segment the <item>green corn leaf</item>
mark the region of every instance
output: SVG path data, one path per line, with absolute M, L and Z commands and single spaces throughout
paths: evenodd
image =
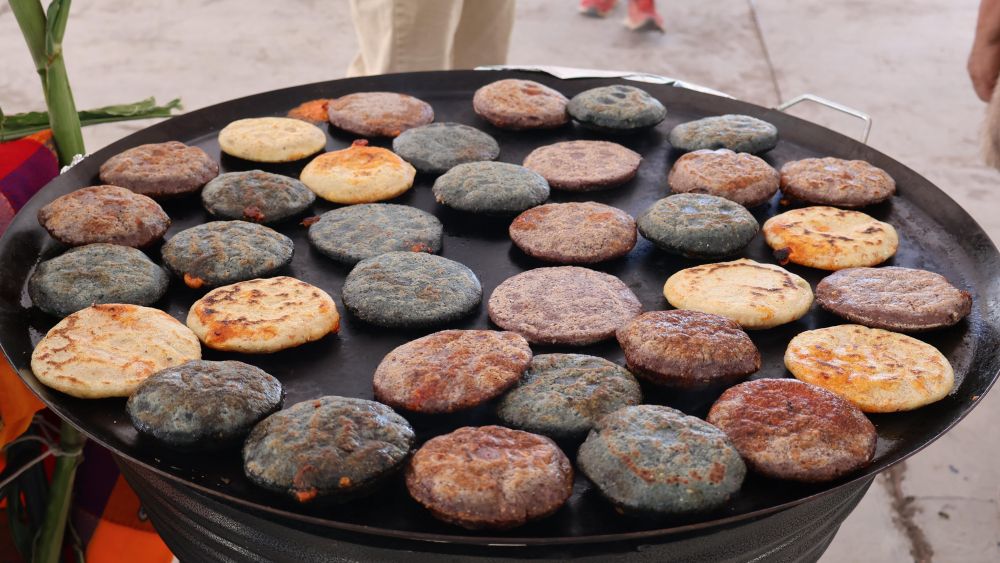
M 113 105 L 78 112 L 82 126 L 139 119 L 171 117 L 173 110 L 182 108 L 181 99 L 175 99 L 162 106 L 156 105 L 155 98 L 151 97 L 134 103 Z M 4 116 L 0 109 L 0 141 L 8 141 L 23 137 L 49 128 L 49 118 L 47 112 L 28 112 Z
M 182 109 L 181 100 L 178 98 L 173 99 L 163 106 L 157 106 L 155 98 L 150 97 L 140 101 L 129 104 L 112 105 L 94 109 L 81 111 L 80 114 L 81 119 L 94 119 L 112 117 L 121 117 L 144 118 L 149 117 L 151 113 L 164 113 L 169 115 L 170 111 L 176 109 Z
M 50 61 L 61 52 L 61 46 L 67 25 L 70 9 L 71 0 L 52 0 L 49 5 L 46 14 L 46 36 L 45 40 L 46 54 Z
M 43 76 L 44 84 L 45 60 L 46 29 L 47 25 L 44 10 L 39 0 L 7 0 L 21 29 L 37 71 Z

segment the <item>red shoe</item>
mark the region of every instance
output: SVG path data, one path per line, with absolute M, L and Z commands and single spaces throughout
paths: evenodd
M 614 8 L 617 3 L 617 0 L 580 0 L 579 10 L 581 14 L 586 16 L 603 18 Z
M 663 18 L 656 12 L 655 0 L 629 0 L 627 14 L 624 24 L 632 31 L 643 30 L 650 30 L 655 29 L 665 33 Z

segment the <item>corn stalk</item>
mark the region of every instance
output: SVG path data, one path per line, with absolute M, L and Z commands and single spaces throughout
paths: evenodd
M 180 100 L 174 99 L 165 106 L 157 106 L 153 97 L 131 104 L 109 106 L 77 113 L 63 59 L 62 44 L 70 11 L 71 0 L 52 0 L 44 11 L 40 0 L 8 0 L 26 42 L 40 78 L 48 111 L 5 116 L 0 110 L 0 141 L 21 137 L 50 127 L 60 163 L 67 166 L 75 155 L 86 154 L 80 124 L 93 124 L 154 117 L 169 117 L 172 110 L 180 108 Z M 31 563 L 58 563 L 61 558 L 77 465 L 81 462 L 85 437 L 73 426 L 64 420 L 61 425 L 57 459 L 40 528 L 32 543 Z
M 70 10 L 70 0 L 51 0 L 46 13 L 43 9 L 40 0 L 8 0 L 24 37 L 38 73 L 41 80 L 54 140 L 61 165 L 70 164 L 74 155 L 85 153 L 80 121 L 70 87 L 62 53 L 62 45 Z
M 54 140 L 61 165 L 68 165 L 76 154 L 85 154 L 80 121 L 73 98 L 62 54 L 62 45 L 70 10 L 70 0 L 53 0 L 45 13 L 39 0 L 8 0 L 24 37 L 41 80 Z M 68 422 L 62 421 L 60 435 L 60 456 L 57 460 L 42 525 L 32 551 L 32 563 L 58 563 L 60 559 L 77 466 L 82 456 L 83 436 Z
M 57 457 L 50 487 L 50 493 L 41 527 L 33 545 L 32 556 L 32 563 L 60 563 L 64 538 L 71 502 L 76 469 L 82 459 L 82 451 L 85 439 L 80 432 L 64 419 L 61 423 L 59 449 L 61 454 Z

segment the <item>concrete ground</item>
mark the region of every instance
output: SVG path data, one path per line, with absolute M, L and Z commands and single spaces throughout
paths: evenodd
M 572 0 L 520 0 L 509 62 L 638 70 L 678 77 L 766 106 L 808 91 L 869 112 L 875 120 L 870 144 L 927 176 L 966 208 L 995 240 L 1000 240 L 1000 174 L 979 164 L 976 138 L 984 106 L 975 98 L 964 69 L 975 21 L 977 0 L 850 0 L 835 2 L 816 0 L 675 0 L 660 2 L 668 33 L 629 33 L 620 25 L 621 7 L 608 21 L 578 17 Z M 259 0 L 175 0 L 169 3 L 141 3 L 122 0 L 75 2 L 64 48 L 79 107 L 86 108 L 156 96 L 161 102 L 180 95 L 189 109 L 271 89 L 340 77 L 354 53 L 355 40 L 344 1 L 297 0 L 278 3 Z M 1000 425 L 1000 393 L 994 392 L 961 424 L 923 452 L 878 479 L 856 512 L 847 521 L 822 561 L 900 561 L 987 562 L 1000 560 L 1000 464 L 994 462 L 1000 449 L 992 431 Z M 0 4 L 0 104 L 7 113 L 42 108 L 39 85 L 7 4 Z M 88 128 L 85 137 L 92 151 L 148 124 L 137 122 Z M 805 109 L 794 112 L 853 135 L 861 125 L 819 110 Z

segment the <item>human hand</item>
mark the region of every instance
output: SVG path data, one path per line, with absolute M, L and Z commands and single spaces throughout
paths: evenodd
M 982 101 L 987 102 L 991 99 L 1000 71 L 1000 41 L 975 41 L 968 60 L 967 69 L 977 95 Z

